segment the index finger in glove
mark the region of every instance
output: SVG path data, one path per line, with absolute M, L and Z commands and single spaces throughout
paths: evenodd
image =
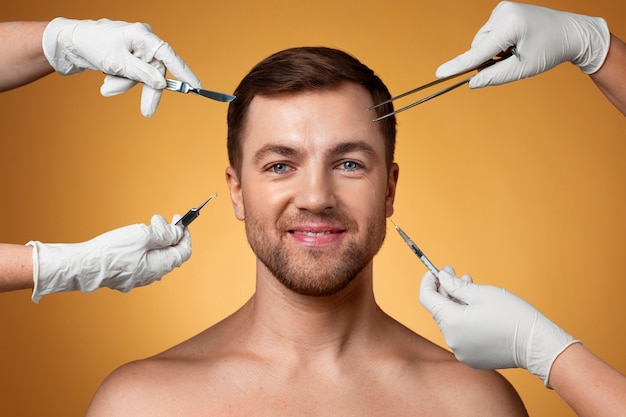
M 515 58 L 509 58 L 478 72 L 469 82 L 469 88 L 479 88 L 487 86 L 495 86 L 522 79 L 527 77 L 528 75 L 524 74 L 524 64 Z
M 169 72 L 177 79 L 188 83 L 195 88 L 202 88 L 202 85 L 199 79 L 191 69 L 187 65 L 176 53 L 168 43 L 164 42 L 157 50 L 154 56 L 154 58 L 162 62 Z
M 436 77 L 441 78 L 462 73 L 477 67 L 506 50 L 514 44 L 492 33 L 484 37 L 481 37 L 480 41 L 473 44 L 471 49 L 451 60 L 441 65 L 436 71 Z M 503 64 L 498 63 L 487 69 Z
M 434 315 L 437 307 L 443 304 L 452 303 L 450 299 L 439 293 L 439 280 L 428 270 L 423 276 L 420 285 L 419 296 L 419 300 L 422 306 L 432 314 Z
M 476 289 L 478 286 L 472 282 L 470 275 L 464 275 L 460 280 L 451 274 L 444 267 L 439 274 L 440 293 L 443 289 L 447 295 L 457 303 L 467 305 L 475 301 Z

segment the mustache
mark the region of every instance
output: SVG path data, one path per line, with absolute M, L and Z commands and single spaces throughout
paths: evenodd
M 353 230 L 358 229 L 358 224 L 354 219 L 345 213 L 336 211 L 326 212 L 317 213 L 303 212 L 281 217 L 277 223 L 277 226 L 281 229 L 288 229 L 296 224 L 317 223 L 327 223 L 335 226 L 339 226 L 346 230 Z

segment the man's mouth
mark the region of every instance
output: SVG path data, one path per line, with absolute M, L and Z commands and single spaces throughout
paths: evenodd
M 311 237 L 320 237 L 329 234 L 334 233 L 338 233 L 334 231 L 324 231 L 320 232 L 304 231 L 294 230 L 290 230 L 287 232 L 294 234 L 299 234 Z
M 336 244 L 340 241 L 346 230 L 343 228 L 332 226 L 320 226 L 302 226 L 287 230 L 287 232 L 293 236 L 296 241 L 306 246 L 313 247 L 323 247 Z

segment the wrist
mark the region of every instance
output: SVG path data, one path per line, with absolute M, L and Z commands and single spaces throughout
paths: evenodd
M 542 380 L 545 386 L 548 386 L 549 375 L 553 364 L 557 357 L 572 344 L 581 342 L 574 338 L 539 312 L 533 324 L 528 346 L 527 359 L 527 369 Z
M 550 389 L 552 389 L 550 382 L 550 378 L 553 368 L 555 364 L 564 353 L 574 345 L 582 345 L 582 342 L 579 340 L 572 340 L 564 346 L 561 350 L 556 353 L 551 361 L 550 360 L 548 371 L 544 381 L 544 386 Z

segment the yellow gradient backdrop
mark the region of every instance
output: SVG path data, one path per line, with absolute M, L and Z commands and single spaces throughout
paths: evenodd
M 246 242 L 243 225 L 234 218 L 224 179 L 227 106 L 196 97 L 166 92 L 154 118 L 144 119 L 139 112 L 140 88 L 112 99 L 99 96 L 102 74 L 91 72 L 67 77 L 55 74 L 23 88 L 0 94 L 1 242 L 22 244 L 32 239 L 48 242 L 80 242 L 117 227 L 138 222 L 148 223 L 152 214 L 181 214 L 214 192 L 220 193 L 191 227 L 194 252 L 191 260 L 156 284 L 124 294 L 105 289 L 89 294 L 72 293 L 47 296 L 36 306 L 27 290 L 0 295 L 0 416 L 78 416 L 84 413 L 99 383 L 117 366 L 161 351 L 188 338 L 230 314 L 254 292 L 254 258 Z M 569 63 L 541 76 L 502 87 L 474 91 L 464 88 L 400 115 L 396 158 L 402 170 L 394 218 L 438 266 L 453 264 L 459 273 L 470 273 L 476 281 L 506 287 L 529 301 L 624 374 L 626 268 L 624 261 L 626 226 L 626 119 L 610 105 L 587 77 Z M 209 88 L 230 91 L 257 61 L 276 51 L 292 46 L 323 45 L 344 49 L 377 71 L 394 95 L 431 80 L 438 65 L 467 49 L 476 30 L 485 22 L 497 1 L 252 1 L 183 0 L 166 5 L 145 0 L 109 0 L 105 2 L 24 0 L 3 5 L 2 20 L 48 20 L 57 16 L 150 22 L 155 32 L 170 43 Z M 445 346 L 436 325 L 418 302 L 419 281 L 425 269 L 390 227 L 388 237 L 375 263 L 377 299 L 385 310 L 415 331 Z M 532 415 L 574 416 L 559 398 L 524 370 L 503 371 L 516 387 Z M 612 0 L 542 0 L 543 6 L 606 17 L 614 33 L 626 38 L 626 3 Z

